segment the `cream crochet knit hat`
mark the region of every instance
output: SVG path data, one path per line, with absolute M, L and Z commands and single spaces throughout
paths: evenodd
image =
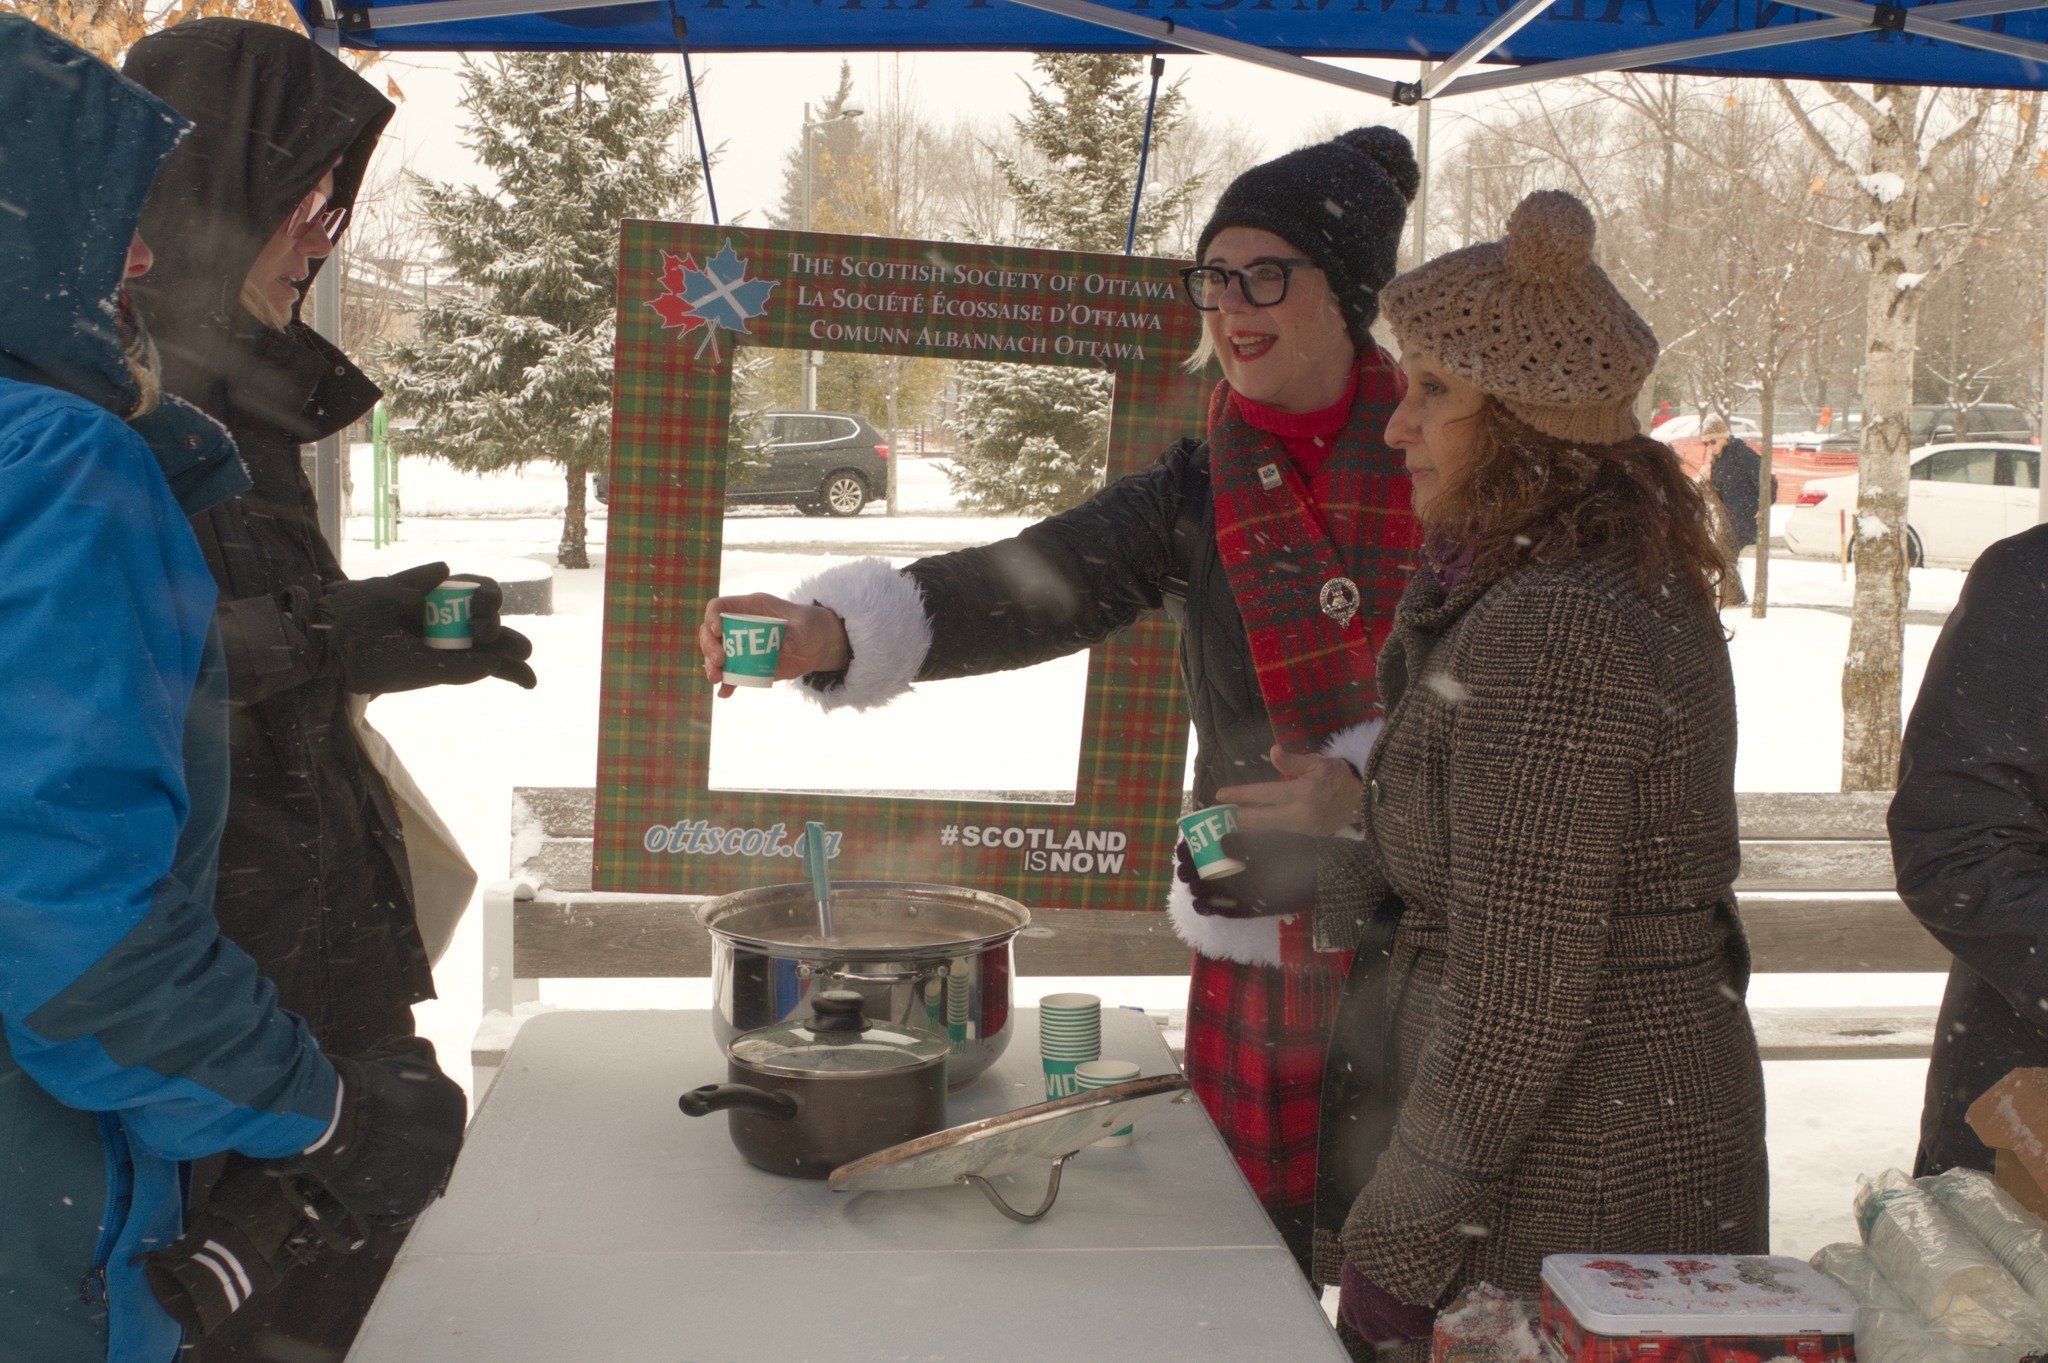
M 1444 254 L 1394 279 L 1381 293 L 1381 307 L 1402 348 L 1432 351 L 1445 368 L 1498 400 L 1517 420 L 1559 439 L 1596 444 L 1614 444 L 1640 432 L 1633 405 L 1660 352 L 1654 334 L 1593 261 L 1594 219 L 1578 197 L 1548 189 L 1527 196 L 1513 213 L 1504 239 Z

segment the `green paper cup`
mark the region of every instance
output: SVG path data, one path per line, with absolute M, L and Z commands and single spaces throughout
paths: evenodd
M 1078 1065 L 1085 1062 L 1074 1060 L 1057 1060 L 1046 1058 L 1042 1060 L 1045 1082 L 1045 1093 L 1048 1101 L 1071 1096 L 1078 1091 L 1076 1072 Z
M 426 593 L 423 618 L 424 642 L 431 648 L 446 650 L 469 650 L 472 646 L 472 600 L 481 585 L 477 582 L 450 578 Z
M 1179 820 L 1179 827 L 1198 875 L 1206 880 L 1237 874 L 1245 869 L 1245 864 L 1224 854 L 1221 845 L 1222 836 L 1238 829 L 1237 811 L 1235 805 L 1216 805 L 1190 813 Z
M 1039 1003 L 1039 1039 L 1042 1062 L 1045 1068 L 1047 1098 L 1067 1097 L 1078 1091 L 1073 1080 L 1074 1066 L 1097 1059 L 1100 1053 L 1100 998 L 1083 992 L 1046 995 Z
M 724 684 L 765 689 L 773 684 L 786 620 L 777 617 L 731 614 L 722 614 L 724 661 L 721 679 Z
M 1075 1078 L 1078 1091 L 1102 1088 L 1140 1078 L 1140 1067 L 1134 1062 L 1111 1060 L 1096 1060 L 1076 1065 Z M 1134 1127 L 1127 1125 L 1096 1142 L 1096 1146 L 1113 1148 L 1130 1145 Z

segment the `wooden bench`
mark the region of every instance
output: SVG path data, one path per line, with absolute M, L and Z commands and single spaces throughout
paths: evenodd
M 519 1005 L 537 1001 L 539 980 L 551 978 L 706 977 L 710 969 L 709 939 L 691 912 L 702 897 L 602 893 L 590 891 L 593 793 L 589 788 L 523 788 L 514 791 L 512 879 L 488 887 L 483 904 L 483 1002 L 486 1018 L 473 1053 L 479 1097 L 501 1063 Z M 1889 794 L 1772 794 L 1738 795 L 1743 864 L 1736 889 L 1759 973 L 1946 972 L 1950 956 L 1909 914 L 1896 895 L 1883 820 Z M 1183 975 L 1190 956 L 1162 914 L 1033 908 L 1033 923 L 1015 942 L 1019 976 Z M 1753 1014 L 1766 1060 L 1925 1057 L 1932 1043 L 1934 1007 L 1770 1008 Z M 1010 792 L 998 797 L 1038 802 L 1051 798 L 1045 792 Z

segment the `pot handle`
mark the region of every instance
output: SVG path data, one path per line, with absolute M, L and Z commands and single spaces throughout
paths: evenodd
M 997 1189 L 982 1175 L 970 1173 L 960 1176 L 962 1181 L 977 1187 L 1004 1216 L 1018 1223 L 1031 1224 L 1043 1218 L 1051 1209 L 1058 1195 L 1064 1165 L 1076 1152 L 1070 1152 L 1058 1157 L 1052 1162 L 1047 1189 L 1043 1200 L 1036 1210 L 1028 1213 L 1019 1211 L 1008 1203 Z
M 686 1092 L 678 1100 L 679 1109 L 687 1116 L 701 1117 L 725 1110 L 743 1110 L 774 1120 L 789 1120 L 797 1114 L 800 1104 L 796 1097 L 786 1092 L 773 1092 L 747 1085 L 733 1084 L 711 1084 Z

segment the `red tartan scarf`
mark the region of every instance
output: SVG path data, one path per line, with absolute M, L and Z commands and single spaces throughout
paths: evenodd
M 1380 711 L 1374 664 L 1410 575 L 1420 534 L 1411 510 L 1404 461 L 1384 441 L 1386 426 L 1405 389 L 1403 375 L 1376 345 L 1358 356 L 1350 412 L 1316 478 L 1323 495 L 1315 497 L 1276 436 L 1247 422 L 1225 383 L 1212 396 L 1210 419 L 1211 477 L 1220 558 L 1244 623 L 1254 668 L 1277 742 L 1292 751 L 1314 751 L 1333 734 L 1367 721 Z M 1306 922 L 1299 919 L 1281 927 L 1282 960 L 1292 968 L 1314 964 Z M 1322 1011 L 1306 998 L 1297 1012 Z
M 1286 454 L 1280 437 L 1249 424 L 1224 385 L 1217 389 L 1210 413 L 1211 472 L 1219 552 L 1247 631 L 1257 676 L 1277 740 L 1293 750 L 1312 750 L 1333 734 L 1372 718 L 1379 705 L 1372 663 L 1389 630 L 1418 540 L 1403 462 L 1384 443 L 1384 429 L 1403 392 L 1402 375 L 1376 346 L 1358 359 L 1350 410 L 1310 488 Z M 1324 1057 L 1349 957 L 1312 952 L 1305 918 L 1281 927 L 1281 970 L 1196 956 L 1187 1018 L 1185 1064 L 1189 1080 L 1263 1204 L 1275 1208 L 1300 1207 L 1313 1199 Z M 1321 585 L 1342 575 L 1358 589 L 1357 614 L 1343 626 L 1321 612 Z
M 1210 405 L 1211 475 L 1219 554 L 1247 633 L 1254 668 L 1277 741 L 1291 750 L 1312 750 L 1333 734 L 1368 720 L 1380 711 L 1374 663 L 1411 572 L 1418 539 L 1403 460 L 1383 441 L 1386 425 L 1405 390 L 1402 375 L 1385 352 L 1374 346 L 1359 355 L 1352 408 L 1319 475 L 1325 495 L 1315 498 L 1277 437 L 1248 423 L 1221 383 Z

